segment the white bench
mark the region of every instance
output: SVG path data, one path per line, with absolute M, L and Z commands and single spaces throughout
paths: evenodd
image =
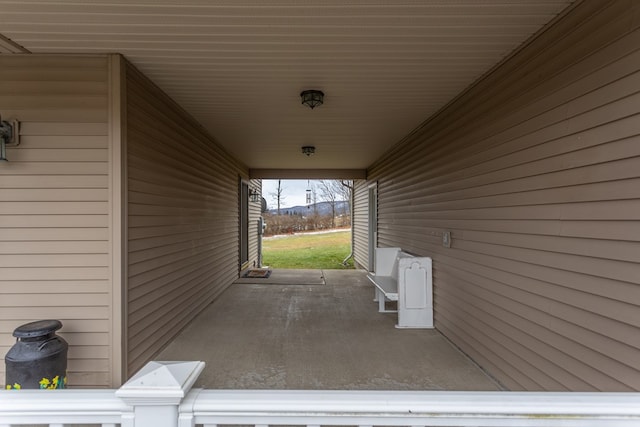
M 375 248 L 375 271 L 368 274 L 368 278 L 375 286 L 375 300 L 379 305 L 379 312 L 398 312 L 398 328 L 433 328 L 432 275 L 432 260 L 428 257 L 417 257 L 403 251 L 399 248 Z M 397 301 L 398 310 L 386 310 L 385 301 Z

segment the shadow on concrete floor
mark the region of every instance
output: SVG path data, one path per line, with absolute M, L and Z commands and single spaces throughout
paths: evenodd
M 207 365 L 196 386 L 217 389 L 350 389 L 373 390 L 498 390 L 499 386 L 436 330 L 394 328 L 397 319 L 395 314 L 377 312 L 377 304 L 372 301 L 374 291 L 363 270 L 323 270 L 325 286 L 236 283 L 204 311 L 155 360 L 203 360 Z

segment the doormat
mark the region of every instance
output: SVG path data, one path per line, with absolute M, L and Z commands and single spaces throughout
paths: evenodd
M 270 269 L 252 269 L 248 271 L 242 276 L 245 278 L 265 278 L 265 279 L 270 277 L 272 270 Z

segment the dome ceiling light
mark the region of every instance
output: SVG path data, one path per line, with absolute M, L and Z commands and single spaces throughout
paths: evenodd
M 323 104 L 324 94 L 322 91 L 316 90 L 306 90 L 302 91 L 300 95 L 302 100 L 302 104 L 309 106 L 313 110 L 315 107 Z

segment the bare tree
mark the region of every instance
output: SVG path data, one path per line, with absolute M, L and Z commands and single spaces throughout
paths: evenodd
M 317 203 L 318 205 L 318 194 L 317 189 L 314 184 L 314 186 L 312 186 L 312 200 L 314 207 L 314 214 L 318 215 L 318 208 Z
M 353 191 L 353 180 L 340 180 L 340 189 L 339 193 L 340 199 L 347 202 L 347 207 L 345 207 L 345 215 L 347 211 L 352 212 L 352 208 L 351 204 Z
M 281 212 L 281 205 L 284 201 L 286 197 L 283 194 L 285 187 L 282 186 L 282 184 L 281 180 L 278 180 L 278 185 L 275 192 L 273 192 L 269 193 L 271 197 L 275 202 L 276 200 L 277 208 L 277 215 L 280 216 Z
M 320 196 L 322 200 L 327 202 L 330 204 L 332 215 L 331 227 L 334 228 L 335 224 L 337 201 L 350 200 L 350 192 L 349 188 L 344 186 L 342 180 L 320 180 L 319 182 Z

